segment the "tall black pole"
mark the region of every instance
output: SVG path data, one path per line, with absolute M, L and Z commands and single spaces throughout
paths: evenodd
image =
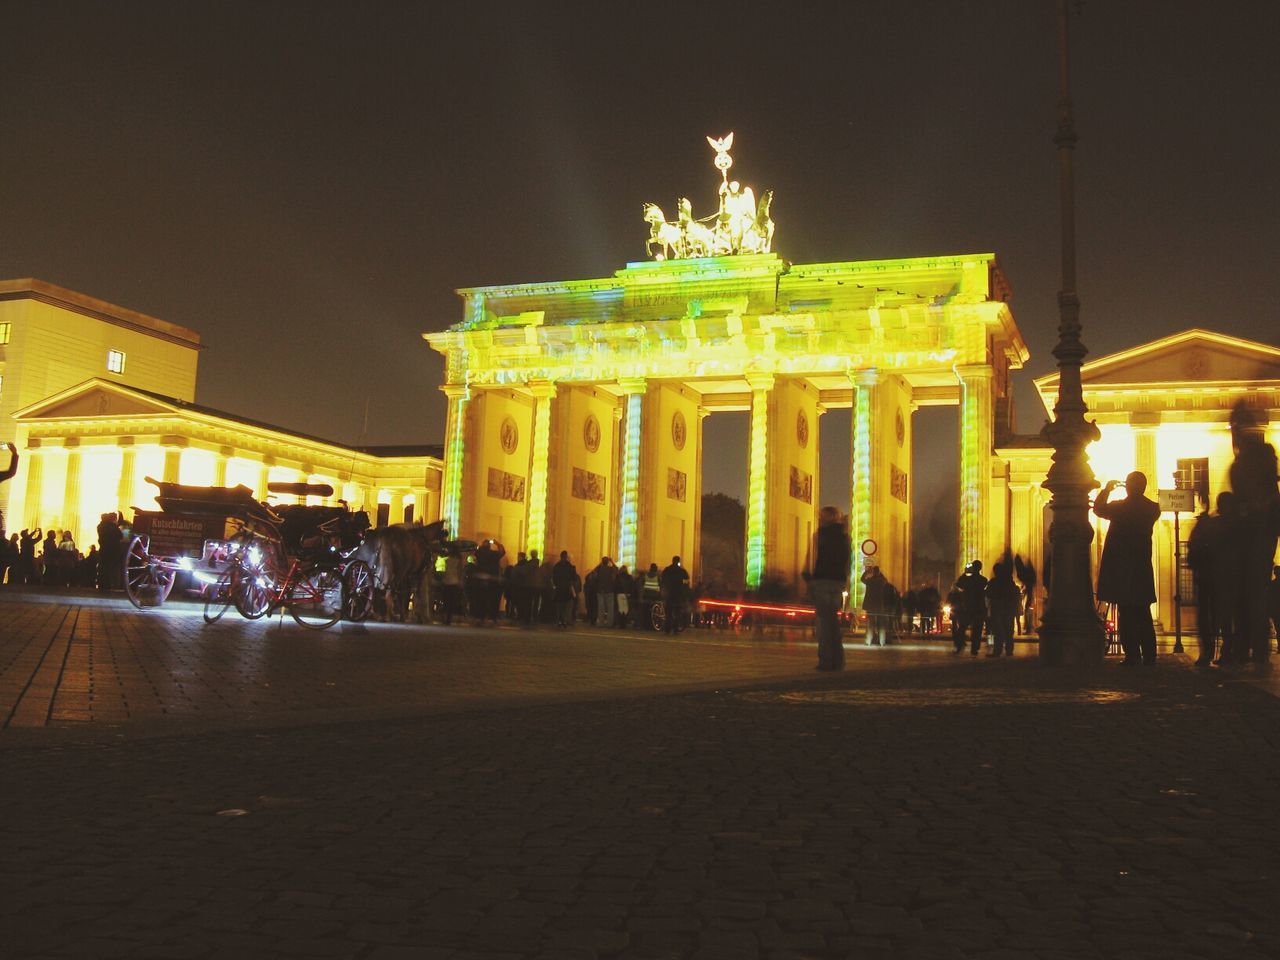
M 1087 350 L 1081 339 L 1080 304 L 1076 289 L 1073 152 L 1077 140 L 1069 86 L 1068 0 L 1058 0 L 1058 39 L 1060 94 L 1057 112 L 1058 125 L 1054 140 L 1058 151 L 1062 239 L 1062 282 L 1058 295 L 1059 317 L 1058 342 L 1052 352 L 1059 368 L 1059 385 L 1053 420 L 1045 425 L 1041 435 L 1054 447 L 1053 462 L 1044 485 L 1050 491 L 1052 520 L 1049 533 L 1051 558 L 1049 592 L 1039 631 L 1041 659 L 1054 664 L 1097 664 L 1104 654 L 1104 634 L 1094 599 L 1090 560 L 1093 530 L 1089 520 L 1090 491 L 1098 485 L 1086 457 L 1086 446 L 1101 436 L 1095 424 L 1086 420 L 1080 369 Z

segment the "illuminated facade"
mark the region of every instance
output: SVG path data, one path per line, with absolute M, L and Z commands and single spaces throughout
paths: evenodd
M 1085 401 L 1102 437 L 1088 448 L 1090 464 L 1100 484 L 1139 469 L 1148 477 L 1149 496 L 1155 498 L 1156 490 L 1184 486 L 1194 488 L 1212 501 L 1228 487 L 1228 472 L 1233 456 L 1228 418 L 1234 405 L 1242 400 L 1264 417 L 1267 441 L 1280 448 L 1280 348 L 1201 329 L 1193 329 L 1086 363 L 1081 370 Z M 1166 630 L 1173 630 L 1175 582 L 1173 514 L 1166 512 L 1156 526 L 1154 544 L 1156 562 L 1157 618 Z M 1194 601 L 1189 576 L 1183 571 L 1183 631 L 1194 627 Z M 1057 374 L 1034 381 L 1047 409 L 1052 405 L 1057 389 Z M 1093 561 L 1095 573 L 1106 531 L 1107 522 L 1097 519 Z M 1194 523 L 1185 513 L 1180 520 L 1180 537 L 1185 542 Z M 1033 462 L 1036 452 L 1027 450 L 1024 462 Z
M 344 499 L 354 509 L 366 509 L 373 523 L 438 518 L 443 467 L 440 447 L 380 447 L 355 449 L 295 433 L 147 391 L 93 379 L 16 412 L 17 444 L 23 452 L 23 468 L 12 484 L 8 512 L 11 528 L 69 529 L 84 549 L 95 540 L 94 530 L 102 512 L 156 510 L 155 489 L 145 478 L 192 485 L 248 486 L 259 500 L 268 500 L 267 482 L 327 483 L 335 489 L 332 499 L 308 498 L 307 503 L 330 504 Z M 296 502 L 296 498 L 271 495 L 272 502 Z
M 391 447 L 354 449 L 193 404 L 200 339 L 193 331 L 38 280 L 0 281 L 0 444 L 11 439 L 22 453 L 18 474 L 0 489 L 0 504 L 9 533 L 25 528 L 70 530 L 78 543 L 87 548 L 101 513 L 154 508 L 154 489 L 144 477 L 194 484 L 246 484 L 265 500 L 267 481 L 330 482 L 338 497 L 386 522 L 438 519 L 443 462 L 439 447 Z
M 797 585 L 821 503 L 818 457 L 820 418 L 831 407 L 852 408 L 852 536 L 878 543 L 877 557 L 891 582 L 909 583 L 912 413 L 922 405 L 957 405 L 960 420 L 962 489 L 957 511 L 963 555 L 990 557 L 1004 545 L 1003 511 L 992 508 L 995 445 L 1011 417 L 1009 373 L 1029 356 L 1008 306 L 1008 288 L 992 254 L 793 266 L 771 253 L 631 263 L 610 278 L 463 289 L 464 318 L 448 330 L 423 336 L 446 360 L 447 425 L 443 515 L 463 536 L 496 538 L 553 555 L 565 548 L 583 565 L 607 554 L 634 568 L 681 555 L 690 567 L 698 560 L 704 419 L 717 411 L 749 411 L 746 576 L 752 586 L 769 576 Z
M 0 280 L 0 445 L 15 439 L 17 426 L 13 418 L 14 412 L 94 377 L 113 383 L 160 392 L 183 401 L 194 400 L 201 337 L 194 331 L 36 279 Z

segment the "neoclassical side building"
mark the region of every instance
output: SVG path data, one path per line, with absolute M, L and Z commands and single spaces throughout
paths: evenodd
M 23 528 L 70 530 L 78 543 L 87 546 L 101 513 L 155 508 L 155 489 L 145 478 L 197 485 L 247 485 L 260 500 L 268 498 L 268 481 L 329 483 L 335 491 L 330 503 L 342 499 L 380 524 L 438 517 L 443 465 L 439 446 L 351 447 L 193 403 L 200 343 L 195 332 L 38 280 L 0 281 L 0 442 L 12 437 L 22 456 L 18 475 L 0 490 L 0 504 L 10 533 Z
M 960 424 L 958 524 L 962 556 L 989 556 L 1003 548 L 1008 514 L 995 458 L 997 441 L 1011 434 L 1011 374 L 1029 355 L 1008 304 L 1009 289 L 992 253 L 842 263 L 790 264 L 771 253 L 635 262 L 604 279 L 463 289 L 463 321 L 423 338 L 445 357 L 448 412 L 442 514 L 453 528 L 547 553 L 565 549 L 589 564 L 603 554 L 633 567 L 679 554 L 692 566 L 698 557 L 704 417 L 718 410 L 749 411 L 746 579 L 754 587 L 767 575 L 795 585 L 806 563 L 818 506 L 818 436 L 823 412 L 836 407 L 851 407 L 852 533 L 896 583 L 909 583 L 912 413 L 922 405 L 954 405 Z
M 1147 476 L 1150 498 L 1161 489 L 1195 489 L 1203 502 L 1213 503 L 1220 492 L 1230 489 L 1228 472 L 1234 456 L 1229 421 L 1233 407 L 1242 401 L 1265 426 L 1267 442 L 1280 449 L 1280 347 L 1199 328 L 1194 328 L 1087 362 L 1081 369 L 1084 398 L 1089 410 L 1088 418 L 1096 421 L 1102 437 L 1088 448 L 1089 462 L 1100 484 L 1140 469 Z M 1173 513 L 1164 512 L 1156 527 L 1153 541 L 1157 597 L 1155 616 L 1167 631 L 1174 628 L 1174 596 L 1181 593 L 1184 631 L 1194 627 L 1195 591 L 1190 571 L 1175 565 L 1175 526 Z M 1047 410 L 1057 397 L 1057 374 L 1034 381 Z M 1050 451 L 1026 449 L 1024 460 L 1043 481 Z M 1095 517 L 1093 565 L 1095 572 L 1109 524 Z M 1193 517 L 1183 513 L 1177 526 L 1182 545 L 1176 552 L 1185 558 L 1185 543 L 1194 527 Z M 1043 457 L 1043 469 L 1035 464 L 1037 457 Z

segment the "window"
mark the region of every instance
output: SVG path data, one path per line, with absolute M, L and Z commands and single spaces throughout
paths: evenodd
M 1190 458 L 1186 459 L 1178 459 L 1175 480 L 1175 489 L 1188 489 L 1196 491 L 1199 501 L 1206 506 L 1209 504 L 1209 458 Z
M 11 329 L 11 322 L 0 323 L 0 345 L 4 345 L 10 343 Z
M 116 350 L 108 350 L 107 355 L 107 371 L 121 375 L 124 371 L 125 365 L 125 356 L 124 352 Z

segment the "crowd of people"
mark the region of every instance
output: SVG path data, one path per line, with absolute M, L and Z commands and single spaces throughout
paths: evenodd
M 579 621 L 602 628 L 655 627 L 654 605 L 663 603 L 662 627 L 667 633 L 685 629 L 690 606 L 700 594 L 700 585 L 693 587 L 678 555 L 662 570 L 656 562 L 637 574 L 606 556 L 582 576 L 566 551 L 561 552 L 557 561 L 540 557 L 536 551 L 519 552 L 514 562 L 502 564 L 507 552 L 501 543 L 489 538 L 470 553 L 450 551 L 435 572 L 428 592 L 438 591 L 438 614 L 444 624 L 452 624 L 455 618 L 467 617 L 476 624 L 514 622 L 530 627 L 546 623 L 565 628 Z
M 34 585 L 93 588 L 106 591 L 119 588 L 122 576 L 123 545 L 129 529 L 115 513 L 103 514 L 96 530 L 97 542 L 90 545 L 87 552 L 80 549 L 69 530 L 25 529 L 7 536 L 0 516 L 0 585 Z

